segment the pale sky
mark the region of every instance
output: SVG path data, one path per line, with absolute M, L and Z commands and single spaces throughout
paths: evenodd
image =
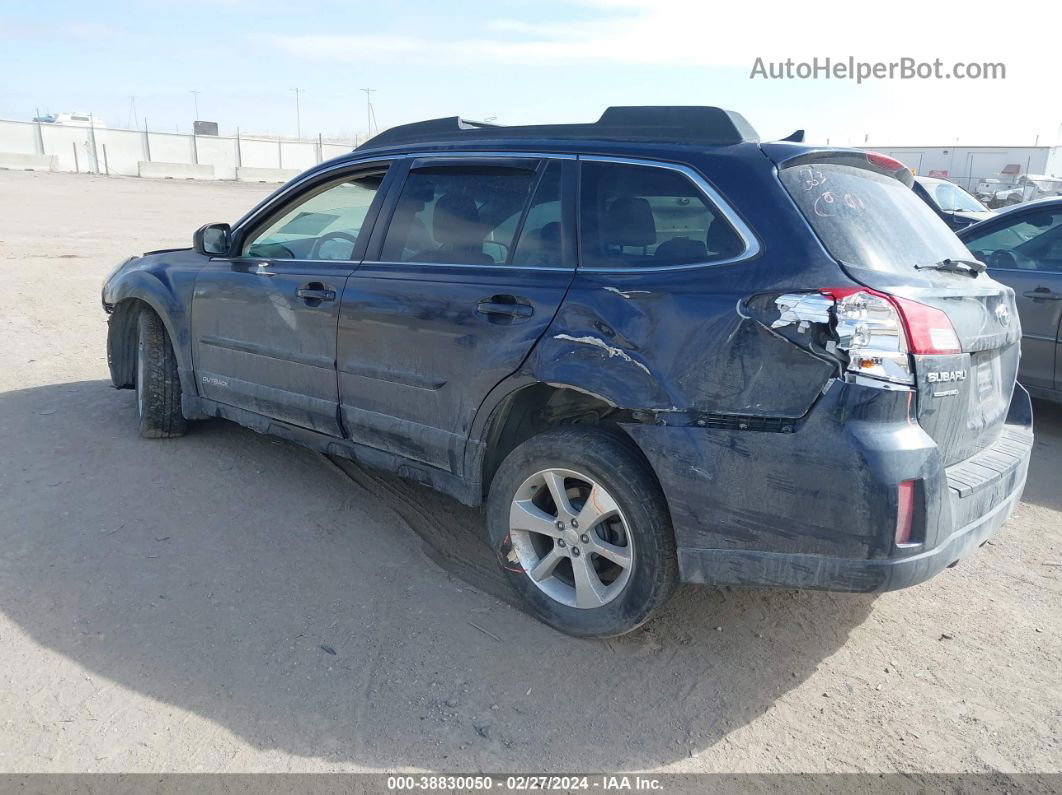
M 111 126 L 133 126 L 132 109 L 154 129 L 189 131 L 197 98 L 200 118 L 219 122 L 222 131 L 296 133 L 295 87 L 300 88 L 301 128 L 305 135 L 365 134 L 365 87 L 371 87 L 379 127 L 427 118 L 457 115 L 509 124 L 594 120 L 608 104 L 713 104 L 742 112 L 767 140 L 804 127 L 811 141 L 845 145 L 1025 145 L 1062 143 L 1062 93 L 1058 86 L 1062 2 L 934 4 L 901 0 L 887 4 L 771 2 L 739 3 L 607 0 L 381 1 L 165 0 L 24 3 L 0 0 L 0 118 L 29 119 L 39 111 L 90 111 Z M 814 57 L 891 62 L 907 56 L 922 61 L 1003 62 L 1007 78 L 994 80 L 784 80 L 749 79 L 755 61 L 810 60 Z

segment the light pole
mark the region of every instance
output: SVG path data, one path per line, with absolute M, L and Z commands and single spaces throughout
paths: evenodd
M 295 93 L 297 125 L 297 137 L 301 139 L 301 122 L 300 101 L 299 101 L 301 89 L 296 87 L 291 89 Z
M 190 90 L 190 92 L 193 96 L 194 105 L 195 113 L 195 121 L 198 121 L 199 114 L 198 111 L 198 94 L 201 93 L 199 90 Z
M 377 89 L 367 88 L 359 89 L 366 93 L 367 134 L 371 137 L 372 135 L 372 120 L 373 116 L 371 98 L 371 94 L 375 92 Z

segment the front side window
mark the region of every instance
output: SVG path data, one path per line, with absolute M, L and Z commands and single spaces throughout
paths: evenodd
M 319 260 L 351 260 L 363 224 L 384 177 L 384 172 L 375 172 L 328 185 L 299 198 L 263 229 L 252 235 L 244 247 L 244 256 L 276 259 Z
M 1062 272 L 1062 209 L 1053 209 L 1025 215 L 991 231 L 966 238 L 966 244 L 969 249 L 992 268 Z
M 455 165 L 422 168 L 411 171 L 403 187 L 386 235 L 382 255 L 383 261 L 483 265 L 505 264 L 509 261 L 517 227 L 537 177 L 534 171 L 504 166 L 478 165 Z
M 581 266 L 624 269 L 703 263 L 732 259 L 744 252 L 745 244 L 720 212 L 685 175 L 672 169 L 659 167 L 611 163 L 585 162 L 581 169 Z

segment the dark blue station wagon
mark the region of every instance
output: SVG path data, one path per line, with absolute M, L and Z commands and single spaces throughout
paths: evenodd
M 512 585 L 539 618 L 572 635 L 605 636 L 631 631 L 662 606 L 679 582 L 869 591 L 899 588 L 925 580 L 968 554 L 1001 526 L 1022 494 L 1032 441 L 1030 399 L 1016 382 L 1021 332 L 1012 290 L 995 280 L 910 188 L 911 172 L 883 155 L 786 141 L 763 144 L 740 114 L 709 107 L 611 108 L 594 124 L 500 127 L 443 118 L 388 130 L 351 153 L 300 174 L 235 223 L 200 228 L 191 249 L 152 252 L 126 261 L 107 279 L 102 296 L 109 320 L 108 358 L 115 387 L 136 389 L 140 433 L 150 437 L 180 436 L 190 419 L 220 417 L 411 478 L 486 509 L 489 538 Z

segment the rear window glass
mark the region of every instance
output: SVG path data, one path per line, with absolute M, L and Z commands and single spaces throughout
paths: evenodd
M 845 264 L 886 272 L 909 273 L 914 265 L 930 265 L 947 258 L 962 259 L 971 257 L 970 253 L 940 218 L 904 184 L 895 178 L 865 169 L 839 164 L 814 164 L 790 167 L 780 172 L 781 181 L 831 255 Z
M 946 182 L 940 183 L 928 183 L 923 185 L 924 188 L 941 210 L 948 212 L 984 212 L 988 209 L 969 194 L 957 186 Z

